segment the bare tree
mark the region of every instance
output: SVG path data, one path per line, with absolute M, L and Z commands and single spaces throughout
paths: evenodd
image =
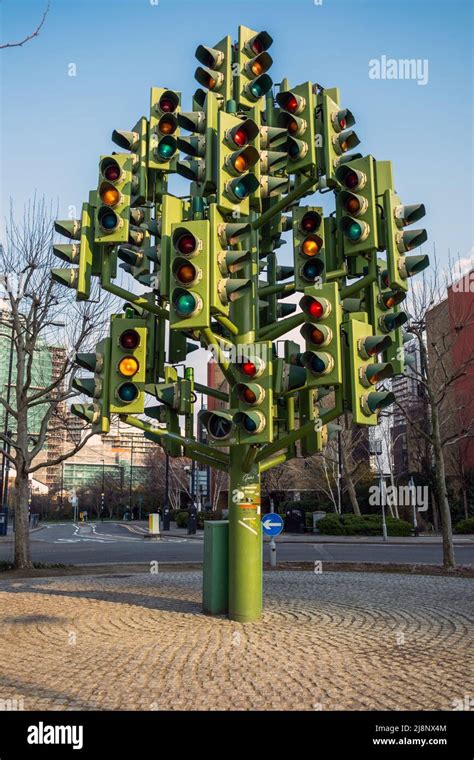
M 188 472 L 185 468 L 191 467 L 191 460 L 184 457 L 169 457 L 168 494 L 169 506 L 173 509 L 179 509 L 181 505 L 181 494 L 184 493 L 188 498 L 192 498 L 189 486 L 190 477 Z M 158 444 L 154 450 L 147 451 L 145 460 L 146 464 L 146 479 L 150 490 L 152 490 L 158 502 L 164 505 L 166 498 L 166 457 L 164 452 Z
M 15 567 L 31 567 L 28 517 L 29 477 L 40 470 L 58 464 L 74 454 L 81 448 L 92 433 L 83 436 L 81 428 L 76 428 L 74 440 L 69 436 L 70 421 L 66 401 L 78 394 L 71 387 L 77 367 L 73 362 L 76 351 L 89 351 L 98 338 L 110 300 L 79 303 L 75 301 L 75 292 L 54 283 L 49 274 L 56 260 L 52 250 L 54 216 L 44 200 L 34 198 L 25 208 L 21 221 L 16 222 L 12 208 L 6 226 L 6 245 L 0 247 L 0 270 L 4 301 L 2 323 L 11 332 L 11 374 L 0 400 L 6 424 L 0 434 L 5 456 L 15 471 Z M 53 454 L 46 447 L 53 427 L 56 436 L 63 436 L 62 446 Z
M 472 299 L 455 299 L 456 307 L 447 312 L 446 286 L 449 285 L 435 257 L 429 273 L 418 278 L 412 290 L 409 305 L 411 317 L 407 328 L 415 337 L 420 357 L 420 369 L 410 369 L 416 378 L 417 390 L 417 405 L 422 397 L 426 412 L 424 420 L 420 420 L 420 414 L 413 414 L 414 400 L 396 404 L 411 430 L 428 443 L 432 455 L 437 501 L 441 518 L 443 542 L 443 561 L 445 569 L 455 569 L 455 561 L 452 531 L 452 524 L 447 485 L 447 465 L 450 449 L 461 441 L 474 435 L 474 421 L 465 415 L 470 403 L 469 394 L 460 394 L 456 388 L 460 381 L 472 374 L 474 363 L 474 345 L 465 344 L 461 361 L 453 361 L 453 336 L 458 336 L 469 326 L 473 325 Z
M 38 36 L 44 24 L 47 15 L 50 9 L 50 0 L 48 2 L 40 21 L 38 25 L 35 30 L 31 33 L 27 35 L 21 40 L 17 42 L 12 42 L 0 44 L 0 49 L 3 49 L 17 47 L 22 47 L 24 44 Z

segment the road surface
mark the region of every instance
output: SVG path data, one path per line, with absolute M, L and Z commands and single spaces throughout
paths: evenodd
M 46 524 L 39 530 L 31 532 L 32 557 L 34 561 L 47 563 L 88 564 L 159 561 L 166 562 L 178 561 L 201 562 L 203 557 L 203 542 L 201 538 L 188 537 L 184 531 L 182 537 L 167 536 L 158 541 L 143 538 L 143 528 L 137 523 Z M 442 549 L 440 544 L 406 544 L 362 543 L 329 542 L 325 543 L 277 543 L 277 557 L 279 561 L 311 561 L 409 563 L 442 564 Z M 455 546 L 457 562 L 464 565 L 474 564 L 474 542 Z M 13 542 L 4 540 L 0 544 L 0 560 L 12 560 Z M 268 543 L 264 545 L 264 559 L 269 560 Z

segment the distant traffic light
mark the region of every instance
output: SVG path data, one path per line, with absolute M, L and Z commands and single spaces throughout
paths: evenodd
M 258 101 L 270 91 L 273 83 L 268 73 L 273 61 L 268 51 L 274 41 L 267 31 L 257 32 L 244 26 L 239 26 L 239 36 L 237 46 L 237 54 L 234 98 L 239 107 L 250 108 L 255 105 Z
M 72 384 L 74 389 L 89 396 L 93 399 L 93 403 L 88 405 L 77 403 L 71 404 L 71 412 L 82 419 L 91 424 L 93 433 L 108 433 L 110 428 L 109 391 L 111 340 L 107 337 L 98 342 L 94 353 L 77 353 L 75 357 L 75 363 L 82 368 L 94 373 L 94 378 L 74 377 Z
M 371 326 L 351 317 L 345 325 L 345 330 L 347 335 L 349 360 L 348 365 L 349 375 L 346 379 L 346 389 L 349 385 L 348 394 L 354 423 L 364 425 L 377 425 L 377 414 L 384 408 L 393 404 L 395 397 L 393 392 L 369 390 L 379 382 L 394 375 L 393 368 L 389 363 L 375 363 L 378 350 L 383 344 L 368 340 L 373 338 Z
M 148 150 L 148 168 L 164 172 L 175 171 L 178 148 L 177 139 L 179 135 L 178 116 L 180 109 L 180 93 L 162 88 L 153 87 L 151 91 Z
M 300 305 L 305 315 L 305 323 L 301 329 L 301 333 L 305 340 L 306 350 L 301 356 L 301 363 L 307 370 L 307 384 L 311 387 L 340 384 L 342 383 L 341 327 L 342 311 L 337 283 L 327 283 L 320 287 L 315 286 L 306 288 Z
M 143 319 L 125 316 L 117 316 L 111 320 L 111 357 L 109 398 L 110 402 L 110 411 L 114 413 L 131 414 L 143 413 L 144 409 L 145 393 L 147 353 L 147 330 L 146 323 Z
M 108 156 L 101 156 L 99 166 L 99 179 L 97 195 L 97 206 L 95 218 L 95 242 L 115 244 L 121 242 L 128 242 L 129 236 L 131 196 L 132 186 L 132 155 L 116 153 Z
M 259 188 L 259 183 L 254 174 L 249 171 L 261 159 L 258 151 L 251 143 L 258 134 L 259 129 L 254 120 L 247 118 L 243 119 L 220 110 L 218 122 L 217 155 L 217 204 L 220 211 L 229 213 L 238 210 L 240 214 L 249 215 L 249 196 Z
M 203 111 L 182 112 L 178 113 L 178 122 L 181 128 L 191 132 L 191 136 L 179 136 L 177 142 L 178 148 L 187 155 L 187 159 L 178 161 L 176 170 L 180 175 L 193 182 L 193 195 L 206 195 L 210 193 L 215 193 L 217 184 L 215 157 L 219 102 L 218 97 L 211 92 L 206 95 Z
M 345 255 L 351 255 L 375 251 L 379 246 L 377 222 L 377 206 L 374 169 L 374 159 L 370 156 L 352 161 L 337 168 L 335 174 L 343 189 L 336 195 L 337 216 L 338 224 L 343 234 Z
M 170 329 L 196 329 L 210 326 L 210 232 L 208 220 L 201 220 L 172 224 L 171 237 L 171 250 Z
M 429 255 L 418 255 L 410 256 L 405 254 L 427 241 L 427 233 L 425 229 L 419 229 L 404 231 L 405 227 L 412 224 L 425 216 L 425 208 L 423 204 L 416 204 L 408 206 L 401 205 L 398 197 L 389 189 L 384 192 L 383 201 L 387 256 L 387 270 L 383 277 L 385 286 L 408 291 L 408 278 L 422 271 L 429 266 Z
M 288 136 L 287 143 L 288 161 L 287 168 L 289 173 L 299 173 L 311 169 L 316 170 L 317 165 L 315 119 L 315 110 L 316 100 L 311 82 L 306 82 L 288 91 L 283 91 L 277 94 L 276 100 L 281 109 L 278 118 L 278 126 L 287 130 Z
M 292 211 L 293 244 L 295 284 L 297 290 L 303 290 L 311 284 L 320 283 L 324 282 L 325 265 L 323 211 L 320 207 L 305 206 L 301 207 L 295 206 Z

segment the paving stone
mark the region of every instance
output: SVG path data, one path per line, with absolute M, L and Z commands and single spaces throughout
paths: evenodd
M 0 698 L 23 697 L 25 709 L 187 710 L 246 709 L 287 710 L 451 710 L 453 701 L 473 693 L 469 635 L 472 622 L 472 580 L 459 578 L 379 574 L 290 572 L 265 573 L 265 610 L 261 622 L 238 624 L 221 617 L 215 618 L 201 614 L 201 575 L 197 572 L 175 572 L 114 577 L 87 576 L 0 582 L 0 655 L 3 659 Z

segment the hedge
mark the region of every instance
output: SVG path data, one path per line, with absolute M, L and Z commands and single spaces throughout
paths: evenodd
M 317 526 L 320 533 L 326 535 L 354 535 L 377 536 L 382 535 L 382 518 L 378 515 L 342 515 L 330 514 L 318 521 Z M 387 532 L 388 536 L 410 536 L 412 533 L 412 527 L 410 523 L 403 520 L 388 517 L 386 518 Z
M 474 533 L 474 517 L 470 517 L 472 518 L 465 519 L 461 521 L 456 524 L 454 529 L 455 533 L 461 534 L 465 534 Z

